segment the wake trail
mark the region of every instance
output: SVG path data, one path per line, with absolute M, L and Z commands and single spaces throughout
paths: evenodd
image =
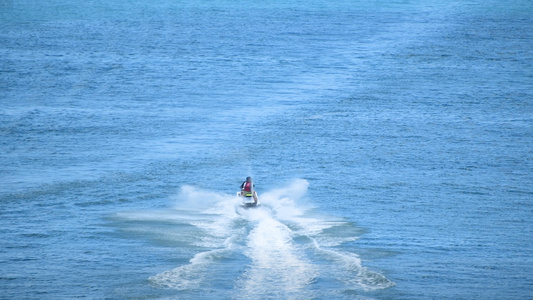
M 250 231 L 244 254 L 251 259 L 251 263 L 246 271 L 240 279 L 238 285 L 239 289 L 238 298 L 267 297 L 278 298 L 291 298 L 296 296 L 310 298 L 309 292 L 304 289 L 313 282 L 318 273 L 315 266 L 305 258 L 303 252 L 295 244 L 292 239 L 292 232 L 286 225 L 271 217 L 267 215 L 257 221 L 257 225 Z
M 177 251 L 191 253 L 189 261 L 150 277 L 149 280 L 154 286 L 182 291 L 182 295 L 198 293 L 203 290 L 218 290 L 224 285 L 225 298 L 244 299 L 254 298 L 287 299 L 304 299 L 315 298 L 344 291 L 370 291 L 388 288 L 395 285 L 381 274 L 370 270 L 363 266 L 358 255 L 349 251 L 343 251 L 342 244 L 357 240 L 359 232 L 351 223 L 335 218 L 310 213 L 313 208 L 306 199 L 308 181 L 296 180 L 287 186 L 259 195 L 262 205 L 257 208 L 246 209 L 240 206 L 240 200 L 236 196 L 211 192 L 185 185 L 176 197 L 176 205 L 172 210 L 116 214 L 118 218 L 130 222 L 129 231 L 142 230 L 143 235 L 149 235 L 150 231 L 161 238 L 171 240 Z

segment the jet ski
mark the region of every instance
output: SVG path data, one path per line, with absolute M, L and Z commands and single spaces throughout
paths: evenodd
M 237 192 L 237 196 L 241 198 L 242 202 L 241 206 L 245 208 L 254 208 L 260 206 L 259 200 L 255 191 L 253 191 L 253 193 L 242 191 L 241 192 Z

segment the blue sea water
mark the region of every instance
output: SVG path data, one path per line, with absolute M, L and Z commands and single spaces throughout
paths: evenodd
M 177 0 L 131 1 L 0 0 L 0 299 L 521 299 L 533 298 L 533 2 L 517 0 L 421 1 L 181 1 Z M 244 210 L 235 194 L 246 176 L 253 176 L 262 207 Z

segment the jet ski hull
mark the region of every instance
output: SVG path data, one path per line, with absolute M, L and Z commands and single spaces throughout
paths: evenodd
M 256 194 L 254 194 L 255 198 L 257 201 L 254 200 L 254 197 L 247 197 L 240 194 L 242 193 L 238 192 L 237 191 L 237 196 L 241 198 L 242 199 L 242 203 L 241 206 L 245 208 L 254 208 L 259 206 L 260 204 Z

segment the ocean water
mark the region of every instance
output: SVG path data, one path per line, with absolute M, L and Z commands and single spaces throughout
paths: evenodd
M 524 0 L 414 1 L 229 1 L 154 1 L 0 0 L 0 255 L 0 299 L 533 299 L 533 2 Z M 244 210 L 235 194 L 246 176 L 253 176 L 262 207 Z

